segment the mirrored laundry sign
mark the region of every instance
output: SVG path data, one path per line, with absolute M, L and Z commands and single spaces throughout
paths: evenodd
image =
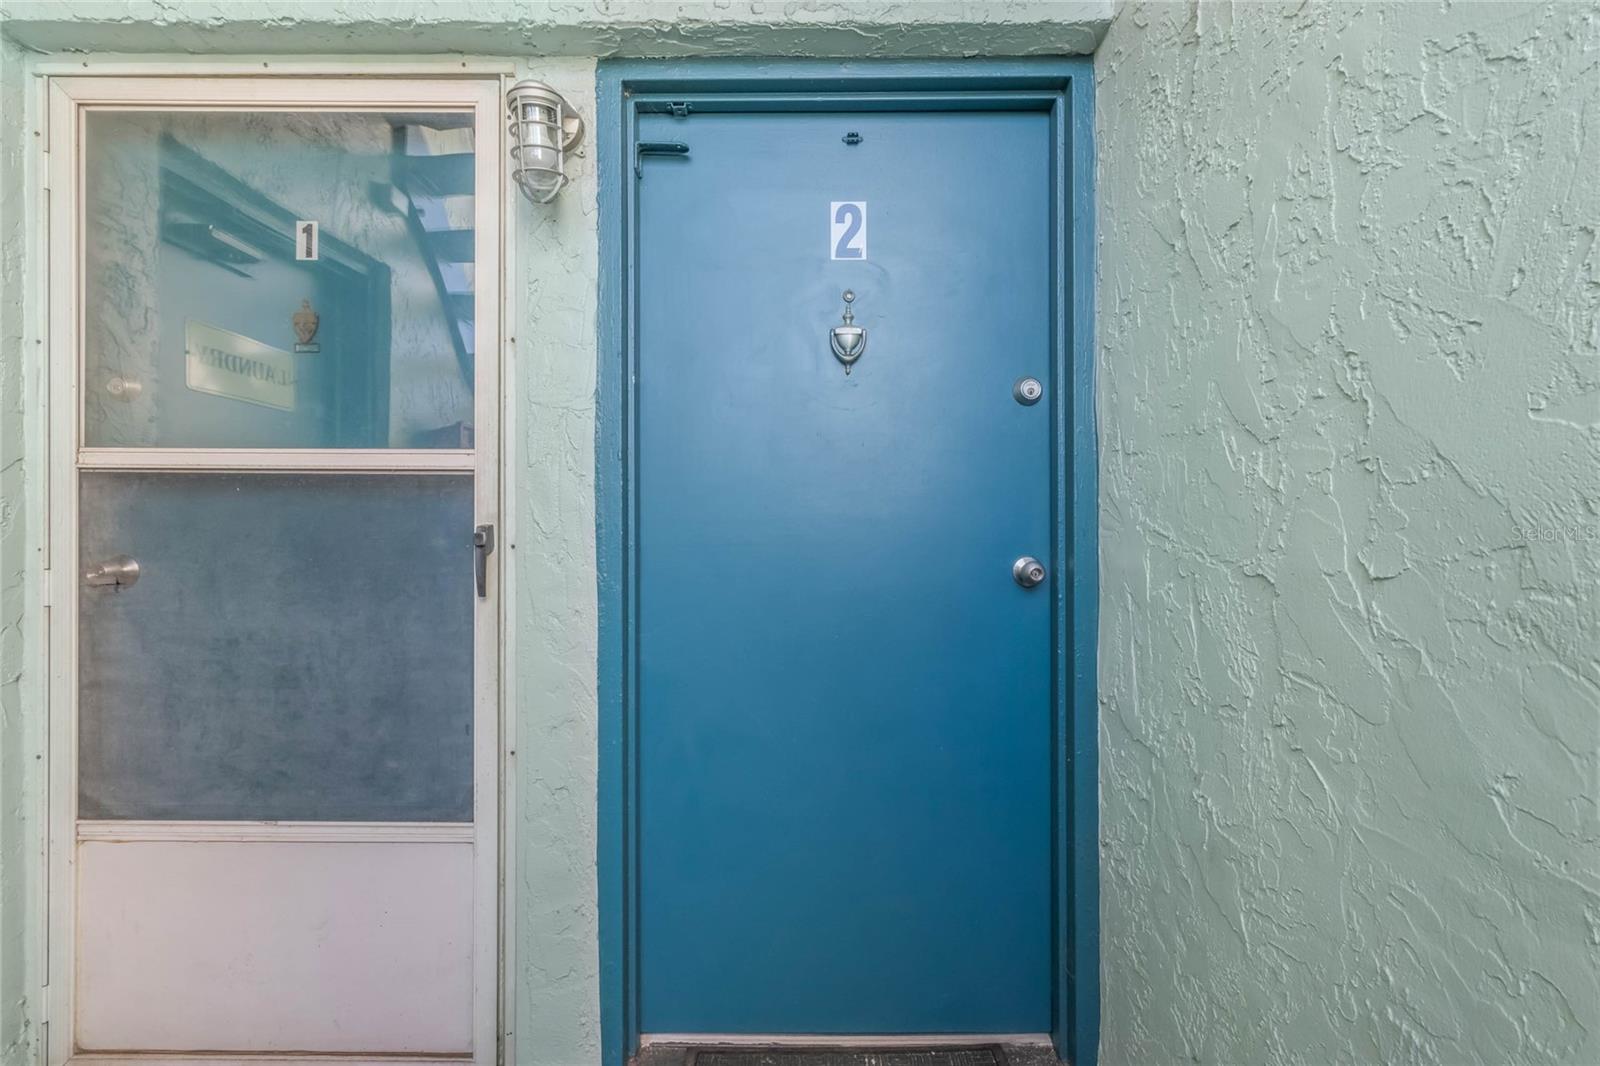
M 194 391 L 291 412 L 296 406 L 295 356 L 244 336 L 191 319 L 186 324 L 186 385 Z

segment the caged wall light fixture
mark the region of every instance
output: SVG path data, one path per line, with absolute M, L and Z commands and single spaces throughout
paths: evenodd
M 533 78 L 516 82 L 507 93 L 507 108 L 510 119 L 511 155 L 514 180 L 534 203 L 550 203 L 568 182 L 565 166 L 566 156 L 581 142 L 584 128 L 582 119 L 566 100 L 548 85 Z

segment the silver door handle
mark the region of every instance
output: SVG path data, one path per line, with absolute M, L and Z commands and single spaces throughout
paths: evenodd
M 86 567 L 83 576 L 84 583 L 91 586 L 131 587 L 138 581 L 141 571 L 139 563 L 128 555 L 117 555 Z
M 1033 588 L 1043 582 L 1047 573 L 1045 566 L 1036 558 L 1029 556 L 1024 556 L 1016 560 L 1013 567 L 1013 577 L 1017 584 L 1024 588 Z

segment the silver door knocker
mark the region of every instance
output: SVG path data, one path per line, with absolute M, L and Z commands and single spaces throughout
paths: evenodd
M 853 324 L 853 314 L 851 306 L 856 297 L 853 291 L 847 289 L 841 294 L 845 304 L 841 324 L 833 327 L 830 332 L 830 341 L 833 353 L 845 369 L 846 375 L 850 373 L 853 363 L 857 361 L 864 352 L 866 337 L 866 329 Z

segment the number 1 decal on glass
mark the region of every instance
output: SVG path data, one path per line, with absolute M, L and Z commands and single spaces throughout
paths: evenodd
M 316 221 L 306 220 L 296 220 L 294 233 L 297 261 L 319 260 L 319 225 Z
M 835 260 L 867 260 L 867 205 L 865 201 L 831 202 L 830 209 L 830 238 L 831 258 Z

